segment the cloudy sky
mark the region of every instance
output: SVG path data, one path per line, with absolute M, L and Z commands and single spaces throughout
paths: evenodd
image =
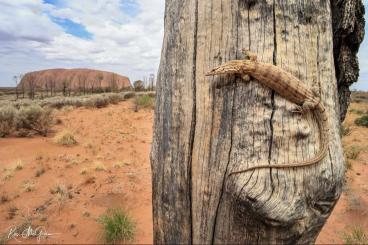
M 132 81 L 157 72 L 160 56 L 163 33 L 164 0 L 0 0 L 0 86 L 13 86 L 12 76 L 30 71 L 52 68 L 88 68 L 112 71 L 129 76 Z M 355 84 L 353 88 L 368 90 L 368 36 L 362 45 L 359 56 L 360 57 L 361 73 L 359 83 Z M 364 0 L 367 8 L 368 0 Z M 368 23 L 366 29 L 368 34 Z

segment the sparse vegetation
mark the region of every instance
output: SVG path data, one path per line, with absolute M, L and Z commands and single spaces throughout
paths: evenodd
M 340 128 L 340 135 L 341 137 L 350 135 L 352 130 L 351 131 L 351 127 L 350 126 L 346 126 L 342 124 Z
M 350 159 L 356 160 L 358 157 L 361 151 L 362 150 L 358 147 L 356 146 L 352 146 L 347 149 L 346 149 L 345 153 L 347 158 Z
M 52 110 L 48 108 L 42 108 L 41 106 L 34 104 L 26 107 L 21 107 L 18 112 L 16 117 L 15 124 L 15 128 L 19 136 L 27 136 L 33 131 L 43 136 L 46 136 L 50 128 L 53 121 Z
M 107 170 L 106 166 L 102 163 L 100 162 L 96 162 L 94 168 L 96 171 L 106 171 Z
M 10 180 L 14 175 L 14 170 L 6 170 L 4 175 L 3 176 L 3 180 Z
M 133 240 L 135 231 L 135 227 L 134 223 L 128 215 L 122 210 L 118 208 L 114 208 L 112 209 L 108 209 L 106 214 L 105 214 L 100 217 L 100 221 L 104 228 L 103 232 L 104 236 L 105 242 L 111 244 L 115 244 L 121 241 L 128 242 Z
M 361 117 L 356 119 L 354 122 L 357 126 L 359 126 L 368 127 L 368 115 L 365 115 Z
M 143 108 L 148 108 L 152 109 L 154 108 L 155 100 L 154 98 L 146 94 L 144 94 L 136 97 L 134 102 L 136 106 Z
M 54 139 L 53 139 L 55 143 L 60 145 L 67 146 L 71 146 L 77 144 L 77 142 L 73 134 L 73 133 L 68 130 L 64 130 L 55 135 Z
M 9 201 L 10 200 L 9 196 L 5 193 L 2 193 L 0 196 L 0 204 L 3 204 Z
M 59 204 L 59 209 L 62 209 L 66 201 L 66 200 L 74 198 L 73 197 L 71 190 L 71 188 L 69 188 L 64 184 L 59 183 L 54 186 L 54 187 L 50 189 L 50 193 L 57 196 Z
M 364 111 L 356 109 L 350 109 L 350 112 L 353 113 L 360 115 L 364 114 Z
M 22 188 L 23 192 L 31 192 L 35 190 L 35 184 L 32 182 L 28 181 L 24 181 L 22 185 Z
M 0 137 L 2 137 L 6 136 L 10 134 L 14 128 L 15 121 L 16 115 L 16 109 L 12 106 L 6 106 L 4 107 L 0 107 Z
M 24 165 L 22 160 L 17 160 L 14 165 L 14 170 L 17 170 L 18 171 L 23 169 Z
M 344 244 L 368 244 L 368 237 L 364 232 L 362 228 L 357 226 L 357 227 L 352 228 L 350 232 L 346 233 L 344 233 L 342 238 L 344 242 Z
M 11 220 L 12 219 L 17 215 L 18 208 L 17 207 L 12 205 L 13 206 L 9 206 L 7 210 L 7 219 Z
M 351 170 L 352 169 L 352 165 L 350 161 L 347 159 L 345 159 L 345 163 L 346 169 Z
M 36 170 L 36 172 L 35 177 L 39 177 L 45 173 L 45 169 L 42 167 Z
M 80 174 L 83 175 L 87 174 L 88 172 L 89 171 L 85 168 L 83 168 L 82 170 L 81 168 Z
M 120 163 L 116 163 L 112 166 L 115 168 L 121 168 L 125 165 L 123 163 L 119 162 Z

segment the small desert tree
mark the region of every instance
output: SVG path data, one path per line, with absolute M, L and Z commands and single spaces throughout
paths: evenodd
M 83 91 L 83 94 L 86 94 L 86 86 L 87 76 L 85 74 L 81 74 L 78 76 L 78 80 L 79 92 Z
M 139 80 L 138 80 L 133 83 L 133 84 L 135 91 L 140 91 L 144 90 L 144 86 L 143 81 Z
M 19 96 L 18 91 L 18 84 L 20 80 L 20 74 L 19 76 L 15 75 L 13 76 L 13 80 L 15 84 L 16 99 L 17 101 Z
M 112 92 L 117 92 L 118 90 L 117 81 L 116 74 L 114 73 L 112 73 L 110 77 L 109 83 L 109 87 Z
M 35 74 L 31 73 L 29 73 L 28 75 L 27 73 L 27 78 L 26 80 L 28 84 L 28 91 L 29 89 L 28 94 L 29 98 L 33 100 L 35 98 L 36 82 L 36 78 Z

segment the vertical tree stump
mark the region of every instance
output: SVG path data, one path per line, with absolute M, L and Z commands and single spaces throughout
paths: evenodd
M 340 196 L 344 170 L 343 154 L 339 134 L 339 115 L 333 51 L 330 1 L 322 0 L 299 1 L 289 0 L 236 1 L 232 0 L 166 0 L 165 33 L 157 86 L 157 95 L 151 159 L 153 178 L 154 243 L 260 243 L 313 243 Z M 299 115 L 291 112 L 296 106 L 254 80 L 247 84 L 233 76 L 205 77 L 205 73 L 214 67 L 230 60 L 242 59 L 241 48 L 246 48 L 258 54 L 259 61 L 272 63 L 292 73 L 309 86 L 317 86 L 323 102 L 330 117 L 331 140 L 328 156 L 320 163 L 311 167 L 288 169 L 261 169 L 227 177 L 230 172 L 266 163 L 273 164 L 285 164 L 309 159 L 317 153 L 320 147 L 320 141 L 316 120 L 311 114 Z M 220 89 L 212 84 L 221 84 Z

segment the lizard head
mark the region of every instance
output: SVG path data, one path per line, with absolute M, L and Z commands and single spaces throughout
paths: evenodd
M 205 74 L 207 76 L 211 76 L 223 74 L 247 74 L 252 69 L 253 65 L 254 62 L 250 60 L 233 60 L 228 62 L 214 68 L 210 71 Z

